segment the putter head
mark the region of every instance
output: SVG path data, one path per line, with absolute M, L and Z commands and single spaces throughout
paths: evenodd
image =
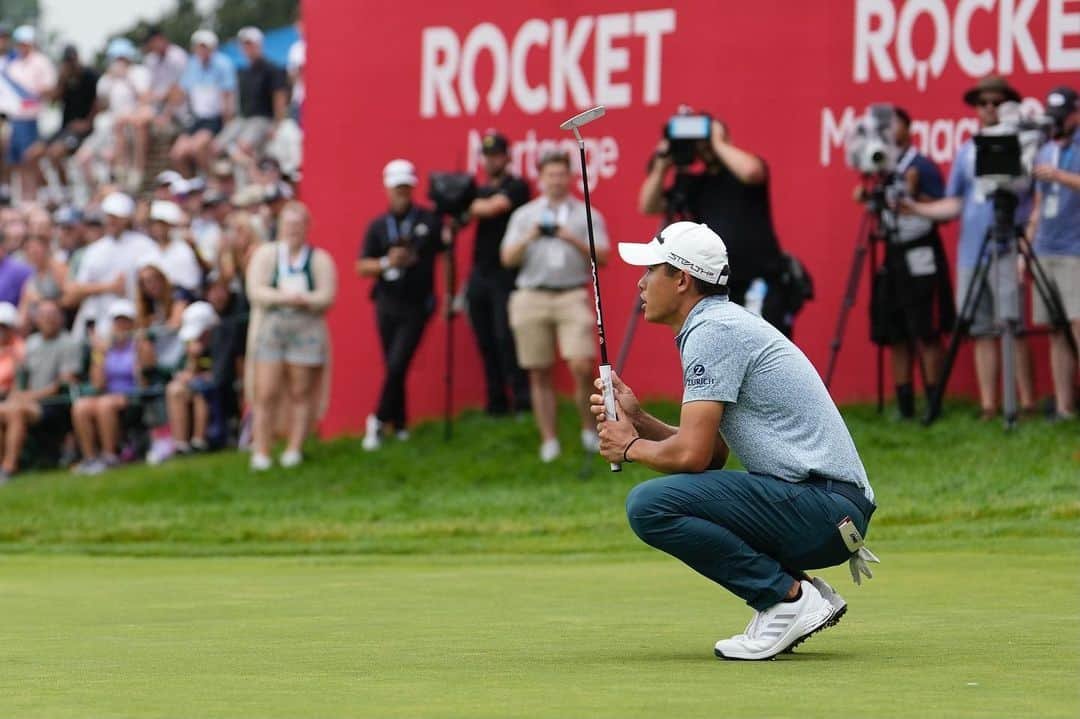
M 573 117 L 564 122 L 560 125 L 560 129 L 565 130 L 573 130 L 591 122 L 603 116 L 606 112 L 605 106 L 596 106 Z

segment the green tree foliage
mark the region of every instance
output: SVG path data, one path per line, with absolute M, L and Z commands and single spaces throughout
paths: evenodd
M 13 26 L 25 23 L 33 23 L 38 17 L 40 12 L 38 0 L 0 0 L 0 21 L 7 23 Z
M 214 26 L 215 30 L 223 40 L 234 36 L 241 27 L 252 25 L 261 28 L 276 28 L 292 24 L 298 17 L 298 0 L 221 0 L 214 14 L 215 19 Z

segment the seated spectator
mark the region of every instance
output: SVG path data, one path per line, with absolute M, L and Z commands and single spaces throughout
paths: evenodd
M 186 93 L 191 118 L 173 145 L 170 156 L 174 168 L 190 176 L 199 173 L 208 174 L 210 161 L 210 145 L 214 138 L 232 118 L 237 84 L 236 69 L 226 55 L 217 51 L 218 38 L 211 30 L 198 30 L 191 37 L 192 53 L 179 83 Z
M 283 70 L 266 59 L 263 54 L 263 33 L 255 27 L 246 27 L 239 30 L 238 37 L 242 50 L 249 62 L 249 66 L 240 70 L 238 81 L 239 116 L 231 120 L 215 139 L 212 146 L 214 154 L 230 154 L 235 161 L 250 165 L 260 153 L 280 122 L 286 118 L 288 97 L 286 77 Z
M 246 297 L 245 284 L 246 272 L 254 252 L 265 242 L 266 236 L 263 224 L 256 216 L 246 211 L 238 210 L 230 213 L 227 217 L 224 234 L 224 244 L 218 263 L 220 274 L 227 284 L 231 293 Z
M 34 233 L 27 239 L 24 245 L 25 258 L 32 270 L 32 274 L 24 285 L 19 304 L 20 327 L 28 328 L 31 324 L 31 319 L 37 305 L 43 301 L 59 301 L 62 295 L 67 272 L 66 266 L 51 254 L 48 239 Z
M 9 225 L 4 226 L 4 235 L 3 240 L 0 244 L 0 301 L 14 305 L 19 302 L 24 285 L 33 273 L 32 268 L 24 262 L 11 255 L 9 239 L 14 236 L 8 234 Z
M 174 453 L 182 455 L 209 450 L 208 433 L 213 408 L 220 417 L 221 387 L 216 384 L 212 332 L 221 322 L 210 303 L 200 301 L 192 304 L 184 312 L 180 340 L 184 343 L 186 360 L 184 366 L 169 383 L 166 390 L 168 418 L 172 436 Z M 148 462 L 155 464 L 168 458 L 169 454 L 148 455 Z
M 136 311 L 133 303 L 128 299 L 118 298 L 112 299 L 107 311 L 110 328 L 108 340 L 95 338 L 90 370 L 90 381 L 98 395 L 80 397 L 72 406 L 71 417 L 82 460 L 73 470 L 79 475 L 97 475 L 117 464 L 121 429 L 121 413 L 130 405 L 142 379 L 134 332 Z
M 22 363 L 24 355 L 24 342 L 18 332 L 18 312 L 14 305 L 6 302 L 0 302 L 0 397 L 6 397 L 15 386 L 16 370 Z
M 36 307 L 33 317 L 38 332 L 29 337 L 25 345 L 25 353 L 20 373 L 20 385 L 0 406 L 0 485 L 17 472 L 28 429 L 38 427 L 55 436 L 65 434 L 69 429 L 70 408 L 61 394 L 64 385 L 76 383 L 81 370 L 82 356 L 81 347 L 63 328 L 63 315 L 58 303 L 52 300 L 42 300 Z
M 210 174 L 208 184 L 208 189 L 215 190 L 227 198 L 231 197 L 237 190 L 237 187 L 234 170 L 233 163 L 229 160 L 225 158 L 220 158 L 211 163 Z
M 186 291 L 189 301 L 195 298 L 201 288 L 203 281 L 203 269 L 191 244 L 182 239 L 182 233 L 186 233 L 184 214 L 178 205 L 169 201 L 156 200 L 151 204 L 148 230 L 150 238 L 156 243 L 156 251 L 149 254 L 158 259 L 173 287 Z
M 183 181 L 184 177 L 178 172 L 174 170 L 164 170 L 157 175 L 154 179 L 153 186 L 153 200 L 175 201 L 172 191 L 173 184 L 179 181 Z
M 76 208 L 69 206 L 62 206 L 55 211 L 53 218 L 54 225 L 58 228 L 58 234 L 54 251 L 55 259 L 67 265 L 67 271 L 71 272 L 71 264 L 74 260 L 75 255 L 81 251 L 85 244 L 85 227 L 82 213 Z
M 123 180 L 130 171 L 129 154 L 130 135 L 127 131 L 129 123 L 125 120 L 138 110 L 140 99 L 150 90 L 151 74 L 145 66 L 135 63 L 136 49 L 133 43 L 126 38 L 115 38 L 110 42 L 106 52 L 107 70 L 98 81 L 97 96 L 101 110 L 96 116 L 93 131 L 76 153 L 76 162 L 81 167 L 86 184 L 93 188 L 99 179 L 95 170 L 96 163 L 103 162 L 111 166 L 114 174 Z
M 269 452 L 274 433 L 279 399 L 287 400 L 288 444 L 280 459 L 282 466 L 291 468 L 302 461 L 302 446 L 325 402 L 325 391 L 329 373 L 325 371 L 330 359 L 329 337 L 324 316 L 336 297 L 337 281 L 335 265 L 328 252 L 308 244 L 309 212 L 302 203 L 290 201 L 282 211 L 278 239 L 256 249 L 247 272 L 247 290 L 253 313 L 248 333 L 248 357 L 253 359 L 251 381 L 245 383 L 245 390 L 254 398 L 253 439 L 251 469 L 262 472 L 272 466 Z M 321 380 L 324 392 L 317 389 Z
M 56 87 L 48 95 L 48 99 L 59 101 L 62 113 L 61 126 L 55 133 L 31 146 L 27 152 L 27 162 L 36 167 L 42 161 L 47 162 L 56 174 L 61 187 L 61 195 L 68 184 L 65 164 L 67 159 L 75 153 L 93 129 L 93 120 L 98 108 L 97 97 L 97 86 L 100 76 L 94 69 L 81 64 L 77 49 L 69 44 L 63 50 Z
M 206 266 L 216 267 L 218 263 L 223 227 L 226 218 L 231 210 L 227 197 L 219 191 L 209 188 L 202 196 L 201 214 L 191 220 L 191 231 L 194 237 L 195 246 L 201 263 Z
M 187 291 L 173 289 L 160 258 L 151 254 L 139 260 L 135 297 L 136 315 L 136 327 L 144 341 L 139 348 L 141 363 L 144 368 L 156 367 L 161 375 L 167 378 L 181 366 L 183 358 L 183 345 L 178 337 L 183 313 L 193 297 Z
M 73 281 L 67 283 L 62 301 L 66 308 L 79 308 L 74 327 L 75 336 L 81 339 L 87 336 L 87 324 L 92 322 L 99 332 L 108 333 L 109 309 L 115 299 L 133 297 L 136 265 L 140 257 L 157 251 L 157 246 L 148 237 L 131 229 L 131 218 L 135 208 L 133 199 L 122 193 L 114 192 L 105 197 L 101 205 L 105 218 L 105 235 L 89 246 L 78 264 L 78 269 Z
M 31 25 L 17 27 L 13 34 L 15 53 L 7 62 L 3 69 L 5 77 L 10 84 L 18 89 L 22 100 L 17 109 L 7 111 L 11 131 L 6 159 L 19 175 L 22 200 L 29 202 L 36 200 L 40 174 L 33 156 L 27 156 L 27 151 L 39 140 L 38 118 L 57 82 L 57 72 L 51 60 L 36 49 L 36 31 Z

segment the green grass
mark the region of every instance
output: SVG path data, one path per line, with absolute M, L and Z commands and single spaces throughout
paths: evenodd
M 298 470 L 253 477 L 246 468 L 247 456 L 232 452 L 153 467 L 133 466 L 92 479 L 60 473 L 21 477 L 0 490 L 0 552 L 45 551 L 175 555 L 337 553 L 427 553 L 621 551 L 633 546 L 622 511 L 625 494 L 634 484 L 654 475 L 637 464 L 613 476 L 598 459 L 588 463 L 592 474 L 582 480 L 573 420 L 563 407 L 564 447 L 576 448 L 551 467 L 538 462 L 532 421 L 497 421 L 473 412 L 456 424 L 456 442 L 443 443 L 441 425 L 422 425 L 409 443 L 393 443 L 377 454 L 363 453 L 356 438 L 311 445 L 308 462 Z M 872 532 L 875 539 L 928 543 L 1031 536 L 1080 537 L 1080 446 L 1076 426 L 1030 421 L 1009 435 L 997 424 L 977 424 L 968 408 L 959 408 L 929 429 L 880 417 L 870 408 L 852 408 L 845 413 L 880 501 Z M 674 418 L 676 408 L 671 404 L 657 406 L 658 413 Z
M 837 569 L 827 574 L 852 602 L 845 620 L 772 663 L 722 662 L 711 657 L 714 640 L 741 630 L 749 615 L 745 607 L 678 564 L 645 549 L 626 557 L 577 557 L 185 558 L 19 557 L 7 559 L 0 577 L 0 612 L 6 629 L 0 657 L 0 715 L 7 717 L 446 717 L 592 717 L 741 717 L 944 717 L 1076 717 L 1080 645 L 1075 608 L 1080 585 L 1075 552 L 1063 555 L 1054 543 L 1031 542 L 1019 553 L 885 551 L 876 579 L 855 590 Z
M 0 717 L 785 717 L 1074 717 L 1080 714 L 1080 520 L 1080 442 L 1076 426 L 1029 421 L 1012 434 L 973 421 L 970 408 L 954 407 L 945 420 L 929 429 L 880 417 L 866 407 L 844 412 L 879 497 L 868 543 L 884 560 L 873 581 L 856 590 L 841 567 L 825 573 L 852 603 L 845 621 L 774 663 L 725 663 L 711 658 L 712 642 L 743 629 L 749 612 L 738 600 L 635 539 L 621 511 L 627 490 L 652 474 L 636 465 L 615 476 L 597 459 L 582 477 L 582 456 L 574 451 L 552 466 L 538 464 L 533 424 L 467 415 L 456 425 L 457 442 L 444 444 L 439 425 L 421 426 L 412 440 L 366 455 L 355 438 L 313 444 L 301 470 L 252 476 L 242 454 L 223 454 L 85 478 L 59 473 L 27 475 L 0 489 Z M 563 407 L 564 447 L 575 447 L 572 416 Z M 677 408 L 665 403 L 655 410 L 671 418 Z

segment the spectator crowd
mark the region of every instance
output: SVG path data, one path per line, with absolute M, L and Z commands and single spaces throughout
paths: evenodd
M 34 27 L 0 27 L 0 122 L 3 147 L 0 175 L 0 484 L 26 466 L 71 466 L 79 474 L 96 475 L 124 461 L 164 462 L 175 456 L 253 442 L 252 469 L 263 470 L 273 465 L 267 449 L 277 432 L 289 441 L 280 461 L 289 467 L 302 461 L 301 445 L 322 410 L 330 347 L 322 317 L 335 298 L 336 278 L 327 254 L 308 244 L 309 212 L 297 199 L 304 50 L 302 39 L 292 49 L 288 68 L 277 66 L 263 55 L 263 33 L 253 26 L 241 29 L 236 39 L 248 63 L 239 68 L 219 49 L 219 38 L 206 28 L 194 32 L 186 50 L 152 27 L 138 45 L 123 36 L 109 42 L 101 72 L 82 61 L 74 47 L 64 47 L 56 61 L 40 49 Z M 48 129 L 50 107 L 57 109 L 60 123 Z

